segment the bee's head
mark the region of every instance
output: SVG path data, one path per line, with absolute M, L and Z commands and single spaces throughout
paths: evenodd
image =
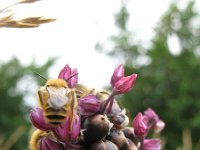
M 62 87 L 67 88 L 68 87 L 66 81 L 62 79 L 49 79 L 46 83 L 47 88 L 49 86 L 58 87 Z

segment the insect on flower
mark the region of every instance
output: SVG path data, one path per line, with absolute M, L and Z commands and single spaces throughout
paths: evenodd
M 62 79 L 49 79 L 51 80 L 47 80 L 46 84 L 38 90 L 39 103 L 44 112 L 44 116 L 47 122 L 53 125 L 58 125 L 62 123 L 66 118 L 68 115 L 72 121 L 73 116 L 73 112 L 77 105 L 77 100 L 75 91 L 73 89 L 69 88 L 66 81 Z M 70 79 L 77 74 L 70 76 L 69 79 Z

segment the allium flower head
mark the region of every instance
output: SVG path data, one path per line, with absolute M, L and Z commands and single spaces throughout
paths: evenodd
M 72 68 L 68 66 L 70 65 L 66 65 L 60 72 L 58 76 L 58 78 L 65 80 L 70 88 L 72 88 L 77 84 L 78 80 L 78 75 L 76 75 L 77 73 L 77 69 L 70 69 Z
M 40 102 L 40 106 L 30 112 L 30 118 L 33 124 L 37 129 L 32 135 L 30 141 L 30 146 L 31 150 L 39 149 L 42 150 L 84 150 L 88 149 L 93 150 L 99 149 L 114 150 L 122 149 L 141 150 L 161 150 L 161 141 L 158 139 L 146 139 L 150 129 L 156 132 L 160 132 L 164 128 L 165 124 L 158 116 L 153 109 L 149 108 L 144 112 L 144 116 L 140 111 L 135 117 L 132 123 L 132 127 L 128 127 L 129 119 L 127 114 L 124 108 L 119 106 L 118 102 L 115 96 L 129 92 L 133 87 L 138 74 L 132 74 L 128 76 L 125 76 L 123 65 L 120 65 L 115 69 L 111 78 L 112 91 L 98 90 L 84 86 L 86 85 L 77 84 L 78 81 L 77 70 L 72 68 L 67 64 L 60 72 L 57 79 L 53 80 L 49 79 L 47 82 L 38 92 Z

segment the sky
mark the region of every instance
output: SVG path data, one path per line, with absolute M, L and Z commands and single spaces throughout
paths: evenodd
M 79 73 L 79 82 L 89 87 L 98 89 L 109 84 L 111 75 L 112 75 L 114 68 L 120 64 L 120 62 L 115 61 L 107 56 L 96 51 L 94 46 L 98 42 L 105 42 L 109 36 L 117 33 L 117 30 L 114 24 L 113 14 L 119 11 L 122 2 L 126 2 L 131 16 L 130 25 L 131 30 L 135 31 L 135 36 L 138 40 L 147 41 L 153 36 L 153 28 L 161 15 L 167 10 L 170 0 L 123 0 L 53 0 L 42 0 L 34 4 L 15 6 L 11 8 L 15 13 L 15 18 L 18 19 L 33 16 L 41 16 L 58 19 L 56 21 L 48 24 L 44 24 L 37 28 L 29 29 L 0 28 L 0 42 L 1 40 L 0 49 L 1 54 L 0 57 L 0 62 L 5 62 L 15 56 L 25 65 L 30 63 L 34 59 L 39 65 L 45 63 L 49 57 L 58 57 L 57 61 L 51 68 L 49 73 L 51 78 L 56 78 L 60 70 L 68 63 L 73 68 L 77 68 Z M 2 8 L 11 2 L 16 0 L 0 0 L 0 8 Z

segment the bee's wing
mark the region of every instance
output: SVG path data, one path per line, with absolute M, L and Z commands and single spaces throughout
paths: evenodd
M 75 89 L 76 96 L 78 99 L 87 95 L 91 92 L 91 89 L 88 88 L 83 85 L 79 84 L 77 84 L 74 89 Z
M 49 93 L 50 97 L 49 95 L 49 98 L 47 102 L 49 105 L 51 107 L 55 109 L 59 109 L 65 106 L 65 105 L 69 103 L 69 101 L 67 95 L 66 97 L 67 89 L 63 88 L 59 88 L 47 87 L 47 89 Z
M 39 103 L 41 107 L 45 107 L 44 106 L 49 98 L 49 94 L 47 90 L 45 89 L 47 88 L 41 87 L 38 91 Z

